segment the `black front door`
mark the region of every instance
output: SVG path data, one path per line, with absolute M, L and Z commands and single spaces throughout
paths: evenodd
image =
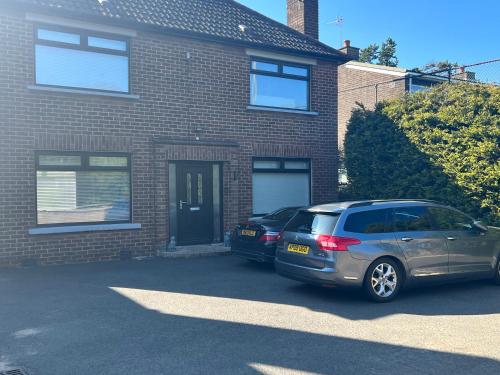
M 211 243 L 213 240 L 213 197 L 212 164 L 210 163 L 183 162 L 177 164 L 177 176 L 176 176 L 178 235 L 178 245 L 202 244 Z

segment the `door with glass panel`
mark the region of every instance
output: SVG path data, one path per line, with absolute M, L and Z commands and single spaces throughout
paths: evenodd
M 206 163 L 183 162 L 177 164 L 176 182 L 177 200 L 178 242 L 180 245 L 201 244 L 213 242 L 214 227 L 213 222 L 213 193 L 212 170 L 212 164 Z

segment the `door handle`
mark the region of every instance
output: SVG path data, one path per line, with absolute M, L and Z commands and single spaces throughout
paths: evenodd
M 179 209 L 181 210 L 183 209 L 183 205 L 189 203 L 186 201 L 179 200 Z
M 410 237 L 403 237 L 402 236 L 401 241 L 408 242 L 412 241 L 414 239 Z
M 451 241 L 455 241 L 457 239 L 454 237 L 449 236 L 448 238 L 447 236 L 447 240 Z

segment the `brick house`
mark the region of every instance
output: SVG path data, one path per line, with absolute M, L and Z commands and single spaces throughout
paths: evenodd
M 287 0 L 289 28 L 231 0 L 166 0 L 159 2 L 133 0 L 5 0 L 0 5 L 0 266 L 27 263 L 51 264 L 105 260 L 128 256 L 151 255 L 165 248 L 173 235 L 180 245 L 221 242 L 225 231 L 230 230 L 238 221 L 282 206 L 327 202 L 337 199 L 337 66 L 346 61 L 345 54 L 318 42 L 318 0 Z
M 374 109 L 376 104 L 381 101 L 398 97 L 409 92 L 415 92 L 423 90 L 434 85 L 448 80 L 440 76 L 423 75 L 410 70 L 398 67 L 391 67 L 367 63 L 359 62 L 359 48 L 352 47 L 348 39 L 340 50 L 351 60 L 339 67 L 338 75 L 339 101 L 338 124 L 338 141 L 340 149 L 342 150 L 347 129 L 347 125 L 352 113 L 353 109 L 358 108 L 358 103 L 363 105 L 366 109 Z

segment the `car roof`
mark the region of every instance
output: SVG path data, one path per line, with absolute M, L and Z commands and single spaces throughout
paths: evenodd
M 347 209 L 363 207 L 387 207 L 385 206 L 394 207 L 413 205 L 417 204 L 420 205 L 445 205 L 439 202 L 430 200 L 416 199 L 388 199 L 386 200 L 366 200 L 350 201 L 336 202 L 325 204 L 313 206 L 306 209 L 305 210 L 313 212 L 338 212 L 343 211 Z

